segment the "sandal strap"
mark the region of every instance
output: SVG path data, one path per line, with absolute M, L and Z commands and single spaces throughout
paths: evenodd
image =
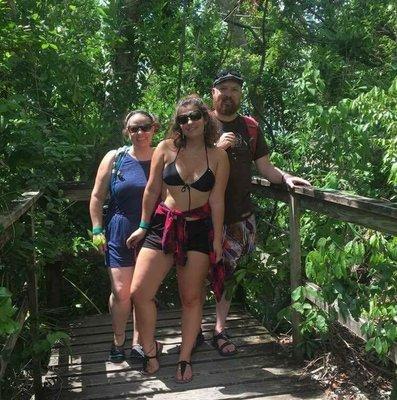
M 227 340 L 225 341 L 229 340 L 229 337 L 225 330 L 222 331 L 215 335 L 214 333 L 213 339 L 216 340 L 222 339 L 223 340 Z
M 191 362 L 183 360 L 177 363 L 177 365 L 180 369 L 181 373 L 181 377 L 183 380 L 185 372 L 188 365 L 191 367 L 192 366 Z
M 229 345 L 234 345 L 234 343 L 233 343 L 229 340 L 225 340 L 225 341 L 222 345 L 218 346 L 218 349 L 221 351 L 223 351 L 224 348 Z
M 150 352 L 154 349 L 156 350 L 155 354 L 152 356 L 150 356 L 146 353 L 144 353 L 143 360 L 143 369 L 146 370 L 148 363 L 150 359 L 159 359 L 162 349 L 162 345 L 156 339 L 154 343 L 154 344 L 150 351 L 148 352 Z

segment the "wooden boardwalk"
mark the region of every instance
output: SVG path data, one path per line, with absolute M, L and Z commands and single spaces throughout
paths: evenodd
M 139 373 L 140 365 L 126 361 L 120 364 L 114 364 L 106 361 L 112 336 L 109 315 L 90 316 L 70 324 L 71 330 L 71 352 L 70 356 L 64 349 L 54 349 L 50 361 L 48 374 L 44 377 L 44 383 L 48 390 L 48 399 L 88 399 L 127 399 L 188 400 L 203 399 L 207 400 L 246 399 L 288 400 L 297 399 L 324 399 L 324 395 L 314 383 L 299 378 L 299 371 L 283 353 L 274 340 L 258 321 L 238 307 L 233 307 L 228 319 L 229 333 L 239 348 L 239 353 L 229 358 L 220 356 L 210 344 L 214 320 L 214 308 L 204 308 L 203 329 L 206 341 L 192 357 L 194 377 L 193 381 L 183 385 L 174 383 L 173 378 L 178 358 L 176 346 L 180 343 L 180 312 L 175 310 L 159 312 L 157 337 L 164 345 L 163 354 L 160 360 L 161 368 L 155 376 L 146 377 Z M 131 328 L 127 334 L 131 336 Z

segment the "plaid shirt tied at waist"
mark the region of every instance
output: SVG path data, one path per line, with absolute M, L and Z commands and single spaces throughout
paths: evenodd
M 188 237 L 186 229 L 186 217 L 202 220 L 208 219 L 210 221 L 208 233 L 208 242 L 210 251 L 209 255 L 210 261 L 210 269 L 209 273 L 211 282 L 211 286 L 217 300 L 220 301 L 224 288 L 224 282 L 226 273 L 223 261 L 216 263 L 216 255 L 213 249 L 213 243 L 214 233 L 211 218 L 211 209 L 208 202 L 200 207 L 187 211 L 181 211 L 167 207 L 164 203 L 160 203 L 156 209 L 155 214 L 160 215 L 165 215 L 164 230 L 162 240 L 162 250 L 165 254 L 174 253 L 174 264 L 183 266 L 187 263 L 187 245 Z

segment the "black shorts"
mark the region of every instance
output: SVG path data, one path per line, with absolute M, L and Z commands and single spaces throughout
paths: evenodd
M 186 232 L 187 238 L 186 251 L 196 251 L 207 254 L 210 254 L 209 237 L 209 233 L 212 222 L 210 218 L 190 221 L 186 221 Z M 166 215 L 156 214 L 152 217 L 151 226 L 143 243 L 142 247 L 158 250 L 162 250 L 162 240 Z

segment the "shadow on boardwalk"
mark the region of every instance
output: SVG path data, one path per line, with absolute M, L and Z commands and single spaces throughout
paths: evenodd
M 204 309 L 203 328 L 206 341 L 192 357 L 194 377 L 193 381 L 183 385 L 174 383 L 173 379 L 178 358 L 177 346 L 180 342 L 180 310 L 160 311 L 157 328 L 157 337 L 164 345 L 163 354 L 160 360 L 161 368 L 155 376 L 142 376 L 139 371 L 141 365 L 126 361 L 120 364 L 114 364 L 106 361 L 112 337 L 109 315 L 91 316 L 70 324 L 71 344 L 72 355 L 67 354 L 64 349 L 53 349 L 48 374 L 44 377 L 48 399 L 130 399 L 187 400 L 204 399 L 209 400 L 242 399 L 272 399 L 276 400 L 309 399 L 324 399 L 322 392 L 312 382 L 299 379 L 299 370 L 281 351 L 276 342 L 259 322 L 238 307 L 233 307 L 228 320 L 228 332 L 239 347 L 239 353 L 230 358 L 220 356 L 210 345 L 214 319 L 214 308 Z M 127 332 L 131 337 L 131 329 Z

